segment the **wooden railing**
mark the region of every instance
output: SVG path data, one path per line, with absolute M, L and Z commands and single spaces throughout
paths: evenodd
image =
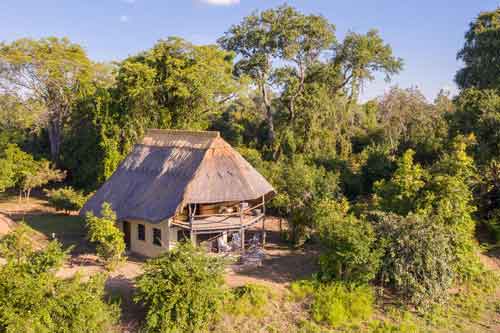
M 176 220 L 175 217 L 173 223 L 178 226 L 190 229 L 196 229 L 196 227 L 201 227 L 213 225 L 210 229 L 214 229 L 215 230 L 227 227 L 231 227 L 235 229 L 242 227 L 245 225 L 252 224 L 261 219 L 264 215 L 264 209 L 258 214 L 254 214 L 254 211 L 259 208 L 264 206 L 264 201 L 258 204 L 232 213 L 201 214 L 197 215 L 193 214 L 191 220 L 187 221 Z M 215 220 L 207 221 L 206 219 L 212 217 L 219 217 L 222 219 L 214 221 Z M 228 223 L 228 221 L 233 218 L 238 218 L 240 223 L 236 222 Z M 249 219 L 246 217 L 254 217 Z

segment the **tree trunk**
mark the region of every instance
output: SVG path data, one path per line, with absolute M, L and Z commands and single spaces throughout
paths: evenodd
M 266 114 L 266 120 L 268 127 L 268 139 L 270 143 L 271 146 L 273 146 L 275 139 L 274 119 L 272 111 L 271 102 L 270 104 L 268 93 L 266 89 L 265 84 L 262 82 L 260 85 L 262 95 L 264 103 Z
M 50 147 L 51 158 L 52 162 L 58 162 L 60 154 L 60 150 L 62 138 L 62 123 L 56 110 L 55 112 L 51 112 L 51 116 L 49 120 L 47 128 L 49 137 Z
M 290 98 L 288 107 L 290 112 L 289 119 L 292 124 L 294 124 L 295 118 L 295 101 L 302 93 L 304 89 L 305 75 L 305 71 L 303 63 L 299 63 L 299 74 L 298 72 L 299 80 L 299 86 L 296 92 Z

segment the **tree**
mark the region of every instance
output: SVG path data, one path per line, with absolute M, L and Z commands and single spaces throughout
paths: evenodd
M 112 269 L 124 259 L 125 245 L 123 232 L 116 226 L 116 214 L 112 209 L 110 204 L 105 202 L 102 206 L 101 217 L 97 217 L 91 212 L 87 212 L 85 219 L 88 232 L 88 237 L 91 242 L 95 242 L 97 246 L 97 253 L 104 261 L 109 269 Z
M 297 155 L 290 159 L 284 160 L 274 164 L 272 171 L 271 181 L 277 190 L 278 194 L 272 202 L 271 208 L 277 210 L 280 215 L 287 217 L 291 227 L 291 239 L 294 243 L 298 243 L 306 233 L 307 229 L 312 230 L 314 226 L 312 218 L 314 203 L 323 199 L 336 197 L 339 190 L 337 176 L 333 173 L 329 173 L 323 168 L 310 163 L 301 155 Z
M 389 212 L 393 212 L 405 216 L 409 213 L 416 210 L 417 198 L 419 198 L 420 192 L 426 184 L 426 179 L 427 175 L 424 169 L 418 164 L 414 163 L 413 158 L 415 152 L 408 149 L 398 162 L 398 166 L 392 177 L 389 181 L 383 180 L 379 181 L 374 184 L 375 190 L 375 201 L 380 209 Z
M 148 261 L 144 269 L 144 274 L 137 279 L 138 292 L 135 301 L 143 303 L 147 309 L 146 323 L 145 327 L 147 332 L 199 332 L 206 328 L 212 319 L 216 318 L 221 308 L 224 294 L 222 287 L 223 283 L 223 266 L 220 259 L 208 255 L 198 248 L 189 243 L 184 243 L 159 257 Z
M 49 162 L 45 160 L 36 161 L 33 156 L 21 150 L 17 145 L 9 144 L 3 153 L 0 157 L 0 167 L 3 171 L 0 180 L 3 178 L 3 183 L 10 187 L 16 186 L 19 190 L 20 199 L 23 193 L 28 200 L 33 188 L 41 187 L 52 181 L 62 181 L 65 177 L 65 173 L 57 169 L 53 168 Z
M 381 252 L 375 245 L 375 234 L 371 225 L 365 220 L 356 218 L 353 214 L 348 213 L 349 205 L 345 199 L 339 202 L 334 201 L 330 199 L 326 199 L 315 205 L 313 218 L 317 227 L 318 233 L 322 246 L 322 252 L 319 259 L 321 279 L 328 281 L 333 279 L 337 280 L 355 282 L 368 282 L 374 278 L 379 268 Z
M 451 138 L 459 135 L 466 136 L 473 133 L 478 143 L 472 147 L 475 159 L 479 165 L 487 165 L 490 160 L 497 158 L 500 154 L 500 96 L 496 90 L 484 89 L 482 90 L 473 88 L 462 91 L 455 101 L 456 112 L 448 115 L 447 117 L 449 124 Z
M 436 223 L 430 219 L 420 215 L 410 214 L 406 217 L 390 213 L 377 216 L 374 226 L 380 243 L 384 252 L 379 276 L 382 283 L 392 287 L 408 301 L 424 309 L 433 303 L 443 301 L 446 297 L 455 275 L 453 264 L 454 255 L 446 227 L 442 224 Z
M 498 52 L 500 36 L 500 8 L 495 9 L 497 10 L 480 13 L 474 21 L 470 23 L 469 29 L 465 35 L 465 43 L 463 47 L 457 54 L 457 59 L 464 61 L 464 67 L 456 73 L 455 80 L 458 85 L 461 89 L 473 88 L 484 89 L 496 89 L 500 88 L 500 64 L 498 58 Z
M 21 189 L 25 194 L 26 199 L 29 199 L 32 189 L 44 186 L 50 182 L 55 181 L 62 181 L 66 176 L 65 172 L 59 170 L 52 167 L 50 161 L 42 160 L 37 162 L 34 169 L 27 172 L 24 172 L 24 176 L 21 182 Z
M 235 96 L 237 86 L 232 77 L 232 55 L 213 45 L 203 46 L 196 46 L 180 38 L 171 37 L 166 40 L 161 40 L 149 50 L 138 55 L 129 58 L 119 65 L 117 73 L 115 94 L 121 111 L 125 110 L 124 126 L 140 132 L 148 127 L 167 128 L 190 128 L 203 129 L 208 126 L 207 121 L 212 115 L 220 113 L 223 106 Z
M 387 81 L 401 70 L 403 65 L 402 59 L 393 56 L 392 49 L 389 45 L 384 43 L 377 30 L 371 30 L 364 34 L 360 34 L 352 32 L 348 33 L 341 44 L 336 45 L 334 51 L 334 55 L 331 61 L 334 67 L 340 75 L 338 84 L 334 89 L 345 89 L 351 101 L 356 101 L 359 93 L 359 89 L 366 80 L 373 81 L 375 72 L 381 72 L 385 74 Z
M 234 71 L 237 76 L 247 75 L 255 82 L 265 109 L 265 115 L 268 128 L 268 139 L 271 143 L 275 140 L 274 117 L 270 95 L 270 91 L 272 67 L 272 62 L 277 50 L 277 44 L 272 25 L 276 17 L 276 13 L 271 10 L 260 13 L 255 13 L 244 18 L 240 24 L 232 26 L 217 42 L 225 49 L 234 52 L 242 58 L 235 65 Z
M 338 128 L 336 116 L 340 115 L 355 104 L 359 89 L 366 80 L 372 80 L 375 72 L 384 72 L 388 79 L 402 68 L 402 61 L 393 56 L 391 47 L 385 43 L 376 31 L 369 31 L 366 35 L 353 33 L 349 33 L 343 42 L 336 41 L 334 24 L 329 23 L 322 15 L 304 15 L 286 4 L 276 8 L 254 13 L 244 19 L 240 24 L 232 26 L 218 41 L 223 48 L 234 52 L 240 57 L 235 66 L 235 73 L 239 76 L 248 76 L 253 82 L 260 97 L 256 102 L 264 108 L 268 134 L 267 147 L 272 149 L 272 159 L 278 159 L 283 145 L 296 145 L 298 152 L 306 152 L 309 144 L 314 144 L 315 132 L 321 132 L 320 136 L 330 135 L 328 130 L 320 131 L 322 127 Z
M 389 92 L 385 93 L 383 97 L 379 99 L 377 117 L 381 128 L 383 129 L 385 138 L 393 149 L 398 148 L 399 145 L 403 145 L 407 149 L 417 149 L 424 143 L 433 139 L 436 140 L 446 138 L 447 132 L 447 128 L 444 122 L 443 111 L 427 101 L 425 97 L 417 88 L 401 89 L 397 87 L 392 87 Z M 445 98 L 442 94 L 438 96 L 442 104 Z
M 34 140 L 32 139 L 39 133 L 40 127 L 40 117 L 43 112 L 41 104 L 35 100 L 31 99 L 20 102 L 16 96 L 5 94 L 0 94 L 0 150 L 5 149 L 8 144 L 11 143 L 21 145 Z
M 48 201 L 50 205 L 54 207 L 57 211 L 62 210 L 67 213 L 71 211 L 78 211 L 82 208 L 86 201 L 88 197 L 81 192 L 77 191 L 70 187 L 59 188 L 61 189 L 47 190 L 45 191 L 48 196 Z
M 335 29 L 334 25 L 330 24 L 326 18 L 320 15 L 305 15 L 297 11 L 292 7 L 284 5 L 274 10 L 274 14 L 275 18 L 272 23 L 271 30 L 271 35 L 275 35 L 277 40 L 276 56 L 286 64 L 275 71 L 272 78 L 277 86 L 284 90 L 281 99 L 287 106 L 289 114 L 289 119 L 293 124 L 296 114 L 296 103 L 298 98 L 302 97 L 305 92 L 305 84 L 307 72 L 311 66 L 315 64 L 323 53 L 333 47 L 336 41 L 335 36 Z
M 9 161 L 5 159 L 0 159 L 0 193 L 3 192 L 7 189 L 14 186 L 15 184 L 14 177 L 15 173 L 13 164 Z
M 49 136 L 52 161 L 58 161 L 63 137 L 63 129 L 70 115 L 74 101 L 79 95 L 84 94 L 88 83 L 92 78 L 92 64 L 82 47 L 72 43 L 66 38 L 60 39 L 53 37 L 38 40 L 28 39 L 19 39 L 9 44 L 5 43 L 0 44 L 0 92 L 14 96 L 23 103 L 24 107 L 31 109 L 31 101 L 35 100 L 41 103 L 45 109 L 43 120 Z

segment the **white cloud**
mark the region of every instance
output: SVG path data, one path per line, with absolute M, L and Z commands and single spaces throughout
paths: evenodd
M 240 3 L 240 0 L 199 0 L 203 3 L 211 5 L 220 6 L 226 6 L 235 5 Z
M 129 17 L 125 15 L 121 15 L 123 16 L 120 16 L 119 20 L 121 21 L 119 22 L 125 23 L 129 21 Z

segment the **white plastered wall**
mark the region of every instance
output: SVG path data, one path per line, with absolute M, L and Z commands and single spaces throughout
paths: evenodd
M 171 233 L 169 229 L 169 221 L 167 220 L 155 224 L 140 220 L 127 220 L 130 224 L 131 233 L 130 238 L 130 251 L 148 257 L 155 257 L 169 250 Z M 153 243 L 153 228 L 161 229 L 161 237 L 162 245 L 158 246 Z M 138 225 L 142 223 L 145 227 L 145 240 L 139 240 L 138 235 Z

